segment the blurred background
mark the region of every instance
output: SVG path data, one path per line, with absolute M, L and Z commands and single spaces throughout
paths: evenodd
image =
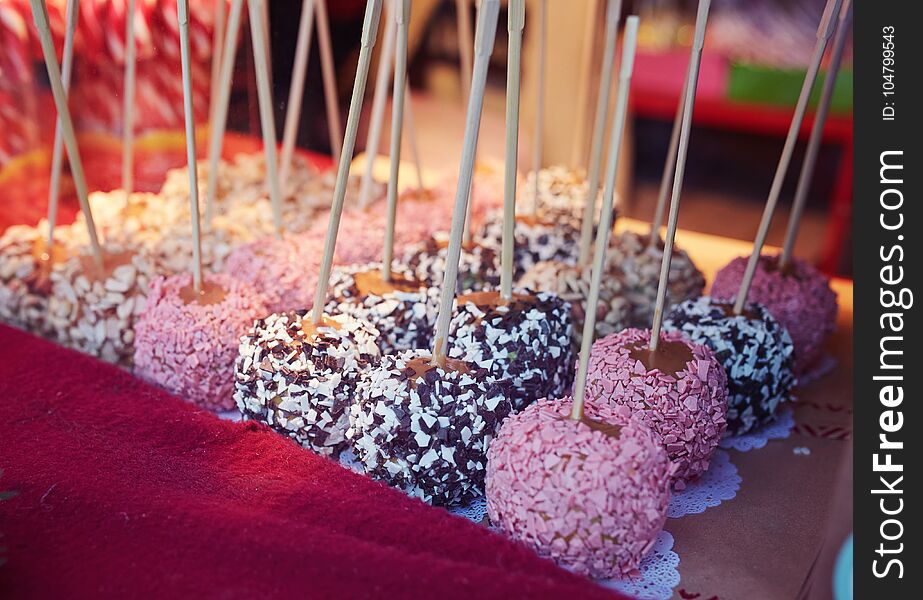
M 824 0 L 713 0 L 699 83 L 679 227 L 745 240 L 754 237 L 814 42 Z M 627 156 L 618 183 L 623 214 L 648 221 L 652 214 L 689 53 L 696 3 L 691 0 L 639 0 L 623 2 L 623 13 L 641 16 L 640 46 L 633 81 Z M 54 109 L 28 0 L 0 0 L 0 210 L 5 214 L 0 225 L 37 221 L 46 203 L 49 152 L 54 129 Z M 548 22 L 543 164 L 585 167 L 603 40 L 605 0 L 547 0 Z M 85 0 L 81 1 L 70 100 L 92 189 L 109 189 L 119 186 L 126 1 Z M 475 23 L 475 0 L 414 0 L 410 29 L 409 76 L 423 168 L 450 173 L 457 171 L 465 109 L 458 23 L 461 10 Z M 175 0 L 137 0 L 136 186 L 140 189 L 158 191 L 166 169 L 184 164 L 182 96 Z M 849 276 L 852 187 L 852 52 L 846 50 L 796 252 L 829 272 Z M 258 150 L 261 143 L 249 26 L 244 22 L 239 40 L 228 128 L 235 133 L 225 153 Z M 344 121 L 355 70 L 364 6 L 363 0 L 327 0 L 340 112 Z M 281 138 L 302 2 L 269 1 L 272 73 L 278 133 Z M 493 55 L 479 145 L 480 160 L 503 159 L 506 35 L 504 8 Z M 207 125 L 216 3 L 211 0 L 191 1 L 194 98 L 197 122 Z M 524 56 L 520 172 L 532 170 L 538 73 L 538 0 L 528 0 Z M 331 153 L 316 34 L 312 39 L 298 146 L 322 155 Z M 809 113 L 768 242 L 781 245 L 789 205 L 813 115 Z M 65 0 L 48 0 L 49 14 L 58 51 L 63 46 Z M 367 118 L 363 118 L 356 151 L 365 153 Z M 386 155 L 388 117 L 378 152 Z M 374 91 L 374 65 L 368 88 L 369 99 Z

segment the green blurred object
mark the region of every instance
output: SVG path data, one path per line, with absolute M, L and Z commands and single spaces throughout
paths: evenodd
M 805 75 L 805 70 L 780 70 L 775 68 L 745 63 L 731 63 L 728 88 L 728 99 L 737 102 L 752 103 L 785 107 L 792 107 L 796 104 Z M 834 89 L 830 111 L 834 114 L 851 113 L 853 105 L 852 89 L 853 85 L 853 69 L 841 68 Z M 810 102 L 812 107 L 816 106 L 822 86 L 823 79 L 826 75 L 826 70 L 822 70 L 813 88 Z

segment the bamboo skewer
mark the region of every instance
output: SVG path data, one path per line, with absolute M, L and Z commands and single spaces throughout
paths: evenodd
M 384 31 L 384 37 L 378 65 L 370 118 L 370 123 L 365 150 L 366 160 L 360 185 L 359 194 L 359 207 L 365 207 L 369 204 L 373 182 L 373 169 L 379 146 L 389 83 L 391 78 L 394 55 L 395 38 L 397 25 L 394 15 L 396 11 L 396 0 L 386 0 L 386 21 Z
M 463 101 L 467 101 L 470 97 L 471 80 L 473 73 L 473 59 L 472 55 L 473 47 L 473 40 L 469 7 L 469 0 L 456 0 L 456 23 L 459 48 L 461 88 L 463 96 Z
M 827 73 L 817 109 L 811 134 L 804 157 L 788 224 L 783 249 L 779 263 L 780 271 L 788 266 L 791 259 L 801 219 L 806 202 L 823 135 L 823 131 L 830 105 L 849 30 L 851 0 L 843 0 L 833 46 L 827 69 Z
M 655 247 L 660 239 L 660 228 L 663 222 L 667 199 L 670 194 L 676 163 L 682 119 L 684 113 L 690 72 L 687 66 L 687 71 L 685 77 L 681 95 L 678 101 L 663 174 L 658 193 L 657 203 L 651 225 L 651 229 L 649 237 L 649 247 Z
M 469 6 L 469 0 L 456 0 L 456 19 L 458 43 L 459 44 L 461 88 L 464 102 L 470 100 L 470 95 L 473 73 L 473 59 L 472 54 L 474 41 L 472 33 Z M 474 184 L 473 178 L 468 188 L 468 205 L 463 233 L 463 239 L 466 244 L 471 242 L 472 236 L 473 204 L 472 200 Z M 477 148 L 475 148 L 475 165 L 477 165 Z
M 269 58 L 266 53 L 267 45 L 264 35 L 266 30 L 264 0 L 248 0 L 248 4 L 251 27 L 259 107 L 271 207 L 276 235 L 281 237 L 283 228 L 281 209 L 281 194 L 278 167 L 277 146 L 271 85 L 269 79 Z
M 811 60 L 808 67 L 775 175 L 754 243 L 754 248 L 748 262 L 734 306 L 734 314 L 741 314 L 744 308 L 748 292 L 759 261 L 761 251 L 766 239 L 776 205 L 780 196 L 785 177 L 796 145 L 798 136 L 807 108 L 812 88 L 819 70 L 826 46 L 836 23 L 835 15 L 839 12 L 842 0 L 828 0 L 817 31 L 817 38 Z
M 510 0 L 508 8 L 508 55 L 506 93 L 505 170 L 504 185 L 504 206 L 501 260 L 501 300 L 510 301 L 513 295 L 514 243 L 516 212 L 516 194 L 519 128 L 521 66 L 521 51 L 525 12 L 524 0 Z
M 103 256 L 88 199 L 88 193 L 84 170 L 63 84 L 60 70 L 50 29 L 47 8 L 44 0 L 30 0 L 33 17 L 38 33 L 55 104 L 61 125 L 62 134 L 69 161 L 79 203 L 85 220 L 92 252 L 97 265 L 101 270 L 103 266 Z
M 289 180 L 301 113 L 312 33 L 314 17 L 314 0 L 303 0 L 302 5 L 296 48 L 285 118 L 281 156 L 280 177 L 286 193 L 290 193 L 290 184 Z
M 408 28 L 411 9 L 411 0 L 399 0 L 399 4 L 392 13 L 397 27 L 393 90 L 392 115 L 390 143 L 390 172 L 387 193 L 387 221 L 382 266 L 382 280 L 390 281 L 393 257 L 399 174 L 401 157 L 401 141 L 405 104 L 408 34 Z
M 225 46 L 221 54 L 221 63 L 220 80 L 214 105 L 214 112 L 209 130 L 209 164 L 207 180 L 205 213 L 204 220 L 206 228 L 210 226 L 214 213 L 214 209 L 216 202 L 218 175 L 218 165 L 221 155 L 226 127 L 235 58 L 240 29 L 243 4 L 243 0 L 232 0 L 228 18 L 225 40 Z
M 216 99 L 214 95 L 214 90 L 218 89 L 220 81 L 221 75 L 222 49 L 223 51 L 226 23 L 226 0 L 215 0 L 215 15 L 212 46 L 212 53 L 210 77 L 209 112 L 209 125 L 211 126 L 214 122 L 214 116 L 216 108 Z
M 339 109 L 334 61 L 328 14 L 326 0 L 315 0 L 317 34 L 322 73 L 328 127 L 332 156 L 340 156 L 342 149 L 341 141 L 343 136 Z
M 590 261 L 594 226 L 596 217 L 596 202 L 598 194 L 602 155 L 612 82 L 618 30 L 622 4 L 621 0 L 609 0 L 607 7 L 604 51 L 593 132 L 588 178 L 588 187 L 582 221 L 580 247 L 580 264 L 585 265 Z
M 319 274 L 312 312 L 312 320 L 315 325 L 322 324 L 338 230 L 344 204 L 350 164 L 355 145 L 359 121 L 371 58 L 376 39 L 381 10 L 381 0 L 367 0 L 359 57 L 342 148 L 339 160 L 338 168 L 323 256 Z
M 572 149 L 571 166 L 575 168 L 584 164 L 584 160 L 587 112 L 589 108 L 590 82 L 592 75 L 592 67 L 595 50 L 595 35 L 598 11 L 598 0 L 589 0 L 586 7 L 585 23 L 583 29 L 579 79 L 576 100 L 575 123 L 575 135 Z
M 638 24 L 638 16 L 630 16 L 626 21 L 619 77 L 619 83 L 610 142 L 602 211 L 599 229 L 597 234 L 591 281 L 586 307 L 586 316 L 583 326 L 583 336 L 575 384 L 573 402 L 570 418 L 574 420 L 582 420 L 585 396 L 588 365 L 596 324 L 596 310 L 591 308 L 598 304 L 602 275 L 609 238 L 612 227 L 612 210 L 614 202 L 616 178 L 624 133 L 637 38 Z
M 122 149 L 122 187 L 127 198 L 133 189 L 134 153 L 134 120 L 136 81 L 136 58 L 137 52 L 135 38 L 135 0 L 127 0 L 126 31 L 125 78 L 123 96 L 124 103 L 123 107 L 124 117 Z
M 447 340 L 449 325 L 452 316 L 456 290 L 458 266 L 461 250 L 469 195 L 475 163 L 477 140 L 483 106 L 488 64 L 495 38 L 499 9 L 499 0 L 482 0 L 478 13 L 478 22 L 474 48 L 474 61 L 465 127 L 465 131 L 456 192 L 454 209 L 446 260 L 446 266 L 438 315 L 435 328 L 433 355 L 433 363 L 442 368 L 445 364 L 447 353 Z
M 539 205 L 539 176 L 543 163 L 543 148 L 545 100 L 545 84 L 547 37 L 547 0 L 540 0 L 539 9 L 539 47 L 538 76 L 536 92 L 536 118 L 534 131 L 533 170 L 534 177 L 533 182 L 533 201 L 532 206 L 533 216 L 537 216 Z
M 405 113 L 406 133 L 408 140 L 411 158 L 415 166 L 417 181 L 418 192 L 421 194 L 425 192 L 422 164 L 417 141 L 417 135 L 413 115 L 413 102 L 409 88 L 409 83 L 407 83 L 405 93 L 405 105 L 404 109 Z
M 652 351 L 658 348 L 668 285 L 676 229 L 693 115 L 700 64 L 711 0 L 699 0 L 694 37 L 690 58 L 683 102 L 683 112 L 674 173 L 667 232 L 665 240 L 660 276 L 653 320 L 650 347 Z
M 196 143 L 190 60 L 189 23 L 189 11 L 188 0 L 178 0 L 178 13 L 180 40 L 185 131 L 186 135 L 187 160 L 190 183 L 190 208 L 192 229 L 193 251 L 192 263 L 193 289 L 196 295 L 201 294 L 203 289 L 203 282 L 201 252 L 201 238 L 199 216 L 198 187 L 196 163 Z
M 51 175 L 49 191 L 47 246 L 49 253 L 52 251 L 54 242 L 54 232 L 56 225 L 60 191 L 60 181 L 63 165 L 63 137 L 60 117 L 56 117 L 56 122 L 51 164 Z M 79 16 L 79 0 L 68 0 L 66 10 L 66 28 L 62 62 L 62 88 L 67 96 L 69 91 L 72 69 L 75 32 Z

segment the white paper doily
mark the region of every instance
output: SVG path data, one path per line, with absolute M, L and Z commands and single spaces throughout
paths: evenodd
M 236 421 L 242 421 L 242 414 L 236 409 L 234 410 L 223 411 L 215 413 L 221 420 Z
M 658 535 L 652 550 L 642 561 L 640 567 L 640 574 L 636 577 L 618 580 L 614 579 L 606 580 L 599 580 L 599 584 L 618 591 L 640 600 L 667 600 L 672 597 L 673 589 L 680 583 L 680 575 L 678 569 L 680 558 L 673 550 L 674 540 L 673 536 L 667 531 L 661 531 Z
M 718 506 L 721 502 L 733 499 L 739 489 L 741 480 L 737 467 L 731 462 L 729 454 L 725 451 L 718 449 L 712 459 L 708 470 L 696 481 L 687 485 L 682 491 L 674 491 L 671 500 L 667 513 L 669 518 L 677 518 L 691 514 L 700 514 L 708 508 Z
M 458 506 L 447 508 L 448 512 L 457 516 L 460 516 L 479 524 L 486 523 L 487 515 L 487 507 L 485 497 L 481 496 L 462 506 Z
M 746 434 L 724 438 L 720 441 L 719 446 L 726 449 L 734 449 L 740 451 L 747 451 L 764 447 L 770 439 L 784 439 L 789 437 L 795 424 L 792 408 L 784 408 L 774 421 Z

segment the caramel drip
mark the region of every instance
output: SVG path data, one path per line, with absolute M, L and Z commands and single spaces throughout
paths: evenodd
M 406 292 L 411 293 L 419 291 L 424 286 L 416 281 L 393 273 L 389 281 L 384 281 L 379 270 L 373 270 L 356 273 L 353 277 L 356 289 L 361 297 L 365 297 L 370 295 L 383 296 L 388 293 L 395 292 Z
M 779 264 L 779 256 L 763 256 L 760 260 L 764 267 L 764 268 L 767 273 L 777 272 L 786 277 L 793 277 L 797 279 L 800 279 L 799 275 L 795 272 L 794 263 L 790 262 L 780 269 Z
M 95 258 L 92 254 L 82 254 L 79 259 L 81 268 L 89 280 L 103 281 L 111 277 L 117 268 L 124 265 L 130 264 L 133 254 L 130 250 L 116 253 L 103 253 L 103 264 L 101 269 Z
M 311 339 L 320 334 L 319 328 L 329 328 L 337 330 L 341 329 L 341 324 L 325 315 L 322 319 L 320 323 L 315 324 L 307 314 L 302 320 L 301 325 L 302 332 L 306 339 Z
M 430 202 L 434 201 L 436 199 L 436 195 L 430 189 L 423 189 L 415 188 L 413 189 L 409 189 L 400 195 L 400 199 L 407 201 Z
M 200 305 L 206 306 L 220 303 L 226 298 L 226 290 L 218 284 L 211 282 L 203 281 L 201 290 L 197 293 L 191 283 L 180 289 L 179 294 L 180 298 L 187 304 L 196 303 Z
M 554 224 L 541 219 L 535 215 L 517 215 L 515 221 L 520 224 L 527 226 L 542 226 L 546 225 L 550 226 Z
M 433 242 L 435 243 L 435 247 L 440 250 L 448 248 L 449 244 L 449 239 L 439 239 L 433 238 Z M 465 251 L 472 252 L 477 246 L 476 242 L 470 241 L 468 242 L 463 242 L 461 247 Z
M 738 315 L 734 314 L 734 307 L 732 303 L 717 303 L 715 306 L 722 310 L 725 316 L 729 318 L 737 316 L 741 316 L 751 320 L 760 320 L 761 316 L 754 311 L 746 308 Z
M 424 377 L 429 371 L 439 368 L 448 372 L 457 372 L 461 374 L 467 374 L 470 370 L 469 364 L 464 361 L 450 358 L 446 358 L 444 365 L 436 365 L 430 357 L 421 356 L 408 361 L 404 367 L 414 371 L 414 380 Z
M 459 305 L 468 303 L 472 303 L 482 310 L 494 308 L 501 306 L 506 306 L 515 302 L 531 302 L 535 300 L 535 296 L 524 294 L 518 294 L 514 293 L 512 300 L 507 300 L 503 299 L 499 291 L 487 291 L 471 292 L 457 296 L 457 301 Z
M 137 218 L 139 219 L 143 217 L 147 208 L 147 201 L 137 201 L 128 203 L 121 211 L 123 218 Z
M 50 251 L 48 250 L 47 241 L 44 237 L 40 236 L 35 239 L 32 250 L 32 256 L 37 265 L 38 276 L 43 279 L 49 276 L 53 266 L 65 262 L 68 258 L 68 251 L 64 246 L 58 243 L 54 243 Z
M 622 427 L 619 425 L 596 420 L 583 415 L 580 422 L 586 425 L 591 429 L 599 432 L 609 437 L 616 439 L 620 437 Z
M 661 339 L 656 350 L 652 351 L 647 344 L 639 343 L 629 347 L 629 357 L 642 363 L 648 372 L 656 370 L 668 375 L 675 375 L 684 370 L 689 362 L 695 360 L 692 352 L 687 345 L 679 341 L 670 341 Z

